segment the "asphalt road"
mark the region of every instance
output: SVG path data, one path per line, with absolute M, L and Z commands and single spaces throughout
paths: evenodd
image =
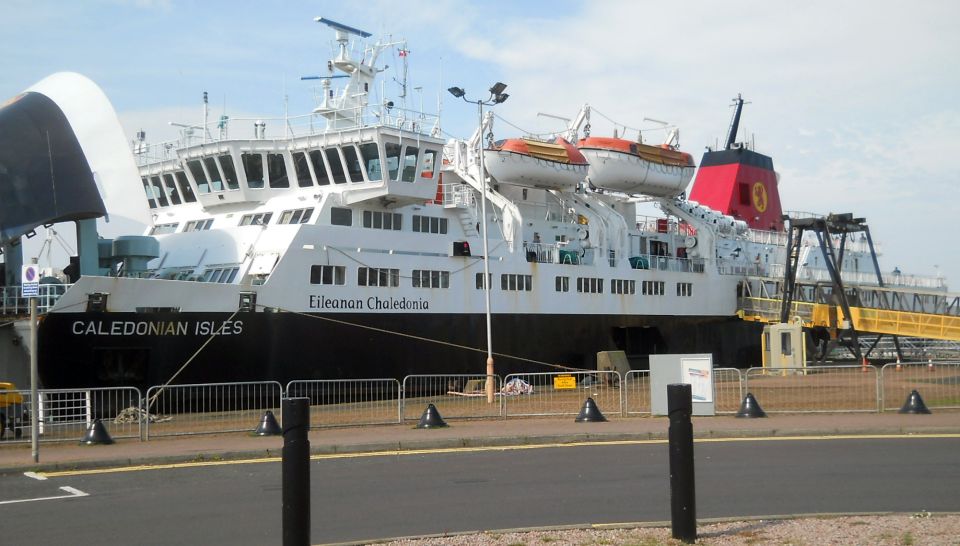
M 670 520 L 667 445 L 636 444 L 385 456 L 318 460 L 311 464 L 312 541 L 317 543 L 472 530 L 572 524 Z M 18 474 L 0 477 L 0 544 L 281 544 L 281 464 L 257 463 L 54 477 L 41 482 Z M 960 511 L 960 439 L 905 438 L 697 443 L 696 448 L 697 513 L 700 518 L 806 513 L 884 511 Z

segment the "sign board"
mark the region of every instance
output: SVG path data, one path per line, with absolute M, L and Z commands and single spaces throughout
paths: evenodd
M 707 358 L 691 358 L 683 357 L 680 359 L 681 369 L 681 383 L 691 384 L 692 400 L 694 403 L 701 402 L 713 402 L 713 393 L 712 370 L 711 359 Z
M 668 354 L 650 355 L 650 398 L 652 415 L 668 415 L 667 385 L 675 383 L 691 384 L 692 406 L 693 415 L 707 416 L 715 414 L 712 354 Z
M 554 377 L 554 389 L 558 390 L 569 389 L 576 389 L 577 385 L 576 381 L 576 377 L 569 375 L 560 375 Z
M 22 266 L 21 284 L 22 290 L 22 297 L 35 297 L 39 296 L 39 283 L 40 273 L 38 265 L 34 264 Z

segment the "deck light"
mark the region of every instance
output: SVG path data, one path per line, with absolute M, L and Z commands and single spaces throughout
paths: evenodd
M 461 88 L 457 87 L 450 87 L 449 89 L 448 87 L 448 92 L 452 94 L 453 96 L 457 98 L 461 98 L 465 96 L 465 92 L 466 91 Z

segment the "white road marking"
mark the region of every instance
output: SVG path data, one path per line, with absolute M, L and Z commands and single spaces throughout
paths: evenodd
M 89 494 L 69 486 L 63 486 L 58 489 L 70 493 L 66 495 L 43 497 L 37 498 L 0 501 L 0 505 L 21 503 L 51 500 L 89 496 Z
M 43 481 L 48 479 L 47 477 L 40 474 L 38 474 L 34 472 L 24 472 L 24 476 L 37 480 Z

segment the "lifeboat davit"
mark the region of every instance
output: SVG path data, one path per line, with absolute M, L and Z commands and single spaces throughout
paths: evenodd
M 674 197 L 685 191 L 694 173 L 695 164 L 691 155 L 674 149 L 668 146 L 652 146 L 617 138 L 597 137 L 588 137 L 579 141 L 578 147 L 589 163 L 588 179 L 594 187 L 632 194 L 642 194 L 659 197 Z
M 487 172 L 501 183 L 555 190 L 572 190 L 587 176 L 588 163 L 581 152 L 571 143 L 561 138 L 556 139 L 554 143 L 521 138 L 498 141 L 490 148 L 484 150 L 484 161 Z

